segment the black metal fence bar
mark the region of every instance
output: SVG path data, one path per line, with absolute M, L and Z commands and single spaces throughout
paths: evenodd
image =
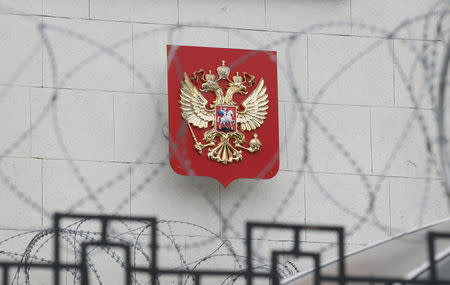
M 436 254 L 435 247 L 435 241 L 438 239 L 450 239 L 450 233 L 433 232 L 429 232 L 427 236 L 428 254 L 430 270 L 430 281 L 436 283 L 439 278 L 438 277 L 438 273 L 436 268 L 436 264 L 435 255 Z
M 344 231 L 342 227 L 328 226 L 310 226 L 276 223 L 247 223 L 246 230 L 246 270 L 176 270 L 159 268 L 157 260 L 158 243 L 157 238 L 157 222 L 156 218 L 98 215 L 64 214 L 56 213 L 53 219 L 54 244 L 53 251 L 53 259 L 50 263 L 28 262 L 0 262 L 4 285 L 11 285 L 9 273 L 13 269 L 27 268 L 25 269 L 37 268 L 53 270 L 53 285 L 60 285 L 60 274 L 62 270 L 76 270 L 80 272 L 81 285 L 89 285 L 88 270 L 88 247 L 115 247 L 125 250 L 125 284 L 132 285 L 132 274 L 137 272 L 148 273 L 152 285 L 159 284 L 159 278 L 164 275 L 181 276 L 191 276 L 194 283 L 200 285 L 204 277 L 218 276 L 229 277 L 244 277 L 248 285 L 253 284 L 253 278 L 264 278 L 271 281 L 272 285 L 280 285 L 280 276 L 277 270 L 280 256 L 307 257 L 314 261 L 314 284 L 318 285 L 324 282 L 332 282 L 340 284 L 365 283 L 402 284 L 445 284 L 450 285 L 450 280 L 440 280 L 436 270 L 435 251 L 435 242 L 439 239 L 450 239 L 450 233 L 442 233 L 430 232 L 427 237 L 430 275 L 429 279 L 419 280 L 410 280 L 378 276 L 358 276 L 346 274 L 344 252 Z M 61 223 L 63 219 L 95 220 L 101 223 L 100 240 L 81 243 L 81 258 L 79 263 L 61 263 L 60 254 Z M 112 241 L 108 239 L 108 228 L 112 221 L 131 222 L 143 222 L 149 227 L 151 239 L 149 246 L 151 259 L 148 266 L 133 266 L 131 262 L 131 244 Z M 258 229 L 292 230 L 294 240 L 294 244 L 291 250 L 281 251 L 272 251 L 271 256 L 271 267 L 270 272 L 254 272 L 252 261 L 252 250 L 253 232 Z M 320 264 L 320 253 L 302 251 L 300 244 L 300 233 L 306 230 L 310 230 L 336 233 L 338 243 L 338 272 L 336 276 L 322 275 Z
M 370 284 L 374 283 L 395 284 L 433 284 L 450 285 L 450 280 L 440 280 L 433 282 L 430 280 L 409 280 L 398 278 L 387 277 L 367 276 L 345 276 L 345 284 L 358 283 L 365 283 Z M 334 282 L 338 282 L 339 278 L 332 276 L 328 276 L 321 276 L 321 281 Z

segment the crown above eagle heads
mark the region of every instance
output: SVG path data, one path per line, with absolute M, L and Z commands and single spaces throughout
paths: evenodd
M 225 60 L 222 60 L 222 66 L 217 67 L 217 72 L 219 76 L 219 80 L 222 79 L 227 79 L 229 76 L 230 72 L 230 68 L 227 66 L 225 66 Z
M 212 86 L 213 82 L 217 82 L 221 80 L 225 80 L 232 84 L 242 84 L 247 83 L 251 87 L 254 83 L 255 76 L 252 75 L 246 72 L 242 72 L 243 76 L 239 75 L 239 71 L 235 73 L 237 74 L 232 77 L 232 80 L 229 79 L 230 73 L 231 72 L 230 67 L 225 65 L 225 60 L 222 60 L 222 64 L 216 68 L 218 77 L 209 70 L 207 74 L 203 69 L 193 72 L 191 79 L 192 78 L 197 83 L 199 79 L 204 82 Z M 201 77 L 197 76 L 202 73 Z

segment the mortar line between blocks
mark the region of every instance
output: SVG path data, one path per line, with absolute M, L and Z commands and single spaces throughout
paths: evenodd
M 30 144 L 29 149 L 29 153 L 30 157 L 33 157 L 32 149 L 33 144 L 32 137 L 32 128 L 31 130 L 32 124 L 32 112 L 31 114 L 32 106 L 32 99 L 31 88 L 29 88 L 29 123 L 29 129 L 30 131 L 29 136 Z
M 177 0 L 177 23 L 179 26 L 180 22 L 180 12 L 179 1 L 181 0 Z
M 268 30 L 268 26 L 267 15 L 267 0 L 265 0 L 264 3 L 264 9 L 265 19 L 264 17 L 265 23 L 265 29 Z
M 315 171 L 305 170 L 299 171 L 301 170 L 280 169 L 281 172 L 302 173 L 300 172 L 318 174 L 338 175 L 359 176 L 364 175 L 372 177 L 399 178 L 413 179 L 418 180 L 422 180 L 429 179 L 435 181 L 440 181 L 441 179 L 437 177 L 416 177 L 410 176 L 390 175 L 371 174 L 367 173 L 350 173 L 342 172 L 322 171 L 319 170 Z
M 392 233 L 392 223 L 391 219 L 392 221 L 391 214 L 392 216 L 391 205 L 391 189 L 390 185 L 391 179 L 389 179 L 391 178 L 387 179 L 388 183 L 389 202 L 389 234 L 391 237 Z
M 115 139 L 116 135 L 116 130 L 115 113 L 115 95 L 112 95 L 112 115 L 113 133 L 113 139 L 112 137 L 113 143 L 113 151 L 112 155 L 114 162 L 116 159 L 116 143 Z
M 131 197 L 132 187 L 132 171 L 130 166 L 129 171 L 129 214 L 131 218 L 132 214 L 132 201 Z
M 222 195 L 221 186 L 219 182 L 218 185 L 217 183 L 218 187 L 219 194 L 218 192 L 219 198 L 219 210 L 221 214 L 222 212 Z M 223 219 L 219 217 L 218 216 L 219 222 L 219 228 L 220 238 L 224 239 L 223 238 Z
M 45 46 L 44 48 L 44 43 L 42 43 L 41 54 L 41 88 L 45 87 L 44 86 L 44 52 Z M 41 25 L 43 25 L 44 20 L 42 16 L 41 19 Z M 41 38 L 43 41 L 42 36 L 43 38 L 43 34 L 41 34 Z
M 371 166 L 371 174 L 373 174 L 373 145 L 372 128 L 372 116 L 371 109 L 369 106 L 369 130 L 370 144 L 370 148 Z
M 335 36 L 364 38 L 379 39 L 384 39 L 407 40 L 418 41 L 441 42 L 441 39 L 425 39 L 418 37 L 410 37 L 400 36 L 394 37 L 374 35 L 369 35 L 359 34 L 353 35 L 349 33 L 316 32 L 306 31 L 302 31 L 301 34 L 298 30 L 284 29 L 274 29 L 270 30 L 262 28 L 247 28 L 236 26 L 223 26 L 211 25 L 209 26 L 197 24 L 188 23 L 186 24 L 180 24 L 180 26 L 185 27 L 203 28 L 216 29 L 214 28 L 223 29 L 235 29 L 243 31 L 275 32 L 278 33 L 295 33 L 299 34 L 316 35 Z M 132 20 L 120 20 L 114 19 L 94 18 L 59 16 L 38 14 L 34 13 L 28 13 L 0 12 L 0 15 L 32 16 L 40 16 L 45 18 L 66 19 L 76 19 L 81 20 L 105 22 L 118 23 L 131 23 L 148 25 L 171 26 L 175 26 L 178 24 L 170 23 L 151 22 Z
M 303 173 L 303 183 L 304 189 L 303 193 L 304 199 L 304 225 L 306 225 L 306 221 L 307 217 L 306 218 L 307 213 L 307 209 L 306 194 L 306 177 L 306 173 Z M 304 240 L 306 240 L 306 231 L 304 231 Z
M 70 251 L 69 246 L 68 242 L 67 244 L 66 242 L 66 262 L 69 262 L 70 259 L 69 258 Z M 69 284 L 69 272 L 67 269 L 65 272 L 65 276 L 66 284 Z
M 395 59 L 394 61 L 395 53 L 395 43 L 393 39 L 392 40 L 392 72 L 393 80 L 392 84 L 393 90 L 393 105 L 395 108 L 396 104 L 396 100 L 395 83 L 396 79 L 395 74 Z
M 132 87 L 133 93 L 135 90 L 135 60 L 134 43 L 134 25 L 132 22 L 131 27 L 131 39 L 132 57 Z
M 350 0 L 349 3 L 349 7 L 350 23 L 350 34 L 354 35 L 353 34 L 353 22 L 352 7 L 352 0 Z
M 43 159 L 41 159 L 41 226 L 45 225 L 44 224 L 43 222 L 44 212 L 44 197 L 43 176 Z
M 306 78 L 306 96 L 307 100 L 312 99 L 312 97 L 310 94 L 310 79 L 309 70 L 310 72 L 309 63 L 309 37 L 310 36 L 306 35 Z M 312 101 L 314 101 L 313 99 Z
M 286 104 L 283 104 L 283 108 L 284 122 L 285 123 L 284 125 L 286 141 L 285 142 L 286 162 L 286 166 L 288 170 L 289 168 L 289 162 L 288 145 L 288 141 L 287 124 L 287 119 L 286 108 Z

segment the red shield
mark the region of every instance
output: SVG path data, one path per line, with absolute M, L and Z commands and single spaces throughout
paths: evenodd
M 169 140 L 170 163 L 174 171 L 182 175 L 206 176 L 216 178 L 225 188 L 237 178 L 248 178 L 267 179 L 272 177 L 277 173 L 279 166 L 278 105 L 276 52 L 234 49 L 176 46 L 167 46 L 168 66 Z

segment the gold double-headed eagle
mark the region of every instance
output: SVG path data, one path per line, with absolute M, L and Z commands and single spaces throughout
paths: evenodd
M 238 130 L 238 123 L 242 131 L 251 131 L 261 127 L 268 113 L 268 96 L 263 78 L 260 79 L 255 89 L 242 102 L 241 106 L 243 111 L 239 111 L 237 105 L 233 100 L 234 94 L 238 93 L 242 95 L 248 94 L 246 84 L 249 88 L 254 85 L 254 76 L 243 71 L 243 78 L 237 71 L 232 81 L 229 78 L 230 68 L 224 65 L 226 61 L 222 60 L 222 65 L 217 68 L 217 76 L 211 73 L 211 69 L 206 75 L 203 69 L 193 73 L 190 79 L 184 72 L 184 80 L 181 81 L 180 100 L 182 116 L 187 123 L 194 141 L 194 147 L 201 156 L 204 148 L 208 147 L 208 158 L 224 164 L 242 161 L 242 148 L 252 153 L 256 152 L 263 146 L 255 132 L 247 147 L 245 134 Z M 198 141 L 190 125 L 200 128 L 211 128 L 204 132 L 203 143 Z M 207 108 L 208 102 L 201 92 L 214 92 L 216 98 Z M 219 83 L 222 79 L 228 82 L 228 87 L 225 93 Z M 199 79 L 203 82 L 199 91 L 193 82 L 198 84 Z M 219 142 L 215 141 L 218 136 Z

